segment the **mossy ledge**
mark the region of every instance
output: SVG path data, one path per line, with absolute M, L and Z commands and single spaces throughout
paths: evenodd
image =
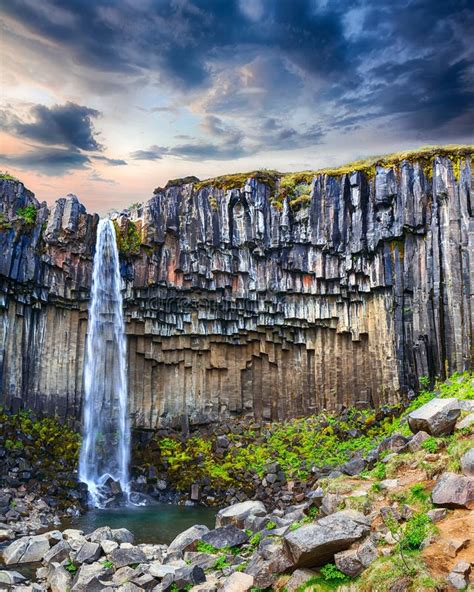
M 426 146 L 410 150 L 369 157 L 338 166 L 296 172 L 282 173 L 276 170 L 268 170 L 264 169 L 218 176 L 202 180 L 190 176 L 168 181 L 164 189 L 192 183 L 194 191 L 199 191 L 205 188 L 214 188 L 225 191 L 244 187 L 248 179 L 254 179 L 268 186 L 274 207 L 281 208 L 284 199 L 288 197 L 290 205 L 295 210 L 310 204 L 310 186 L 314 178 L 319 175 L 324 175 L 335 177 L 360 172 L 370 179 L 375 177 L 377 167 L 392 168 L 398 167 L 404 162 L 420 162 L 427 178 L 432 179 L 433 160 L 437 157 L 447 157 L 452 161 L 455 177 L 459 180 L 461 159 L 470 156 L 474 153 L 474 145 L 445 145 L 443 146 Z M 217 207 L 217 202 L 214 197 L 212 202 L 213 208 Z M 155 193 L 162 192 L 162 188 L 156 188 Z

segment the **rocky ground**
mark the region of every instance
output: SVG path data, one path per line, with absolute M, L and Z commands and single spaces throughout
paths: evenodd
M 456 590 L 472 588 L 471 568 L 474 564 L 474 384 L 472 375 L 457 377 L 433 395 L 420 397 L 401 418 L 389 422 L 398 429 L 378 439 L 369 450 L 355 446 L 351 458 L 338 466 L 301 472 L 291 480 L 282 448 L 274 467 L 263 458 L 262 484 L 253 490 L 265 494 L 227 506 L 217 513 L 215 529 L 196 524 L 167 545 L 135 544 L 133 534 L 124 529 L 100 528 L 90 534 L 71 529 L 33 534 L 56 512 L 51 508 L 52 490 L 42 490 L 40 483 L 20 482 L 25 478 L 10 459 L 15 458 L 11 443 L 2 460 L 17 479 L 1 491 L 3 522 L 0 527 L 5 567 L 0 573 L 0 587 L 21 591 L 141 591 L 210 591 L 307 590 L 370 590 L 385 592 Z M 37 569 L 29 582 L 20 572 L 30 564 Z M 63 497 L 68 491 L 66 478 L 54 484 Z M 70 512 L 79 500 L 66 496 Z M 34 474 L 35 454 L 30 450 L 30 469 Z M 353 433 L 353 441 L 364 439 L 364 434 Z M 24 516 L 29 508 L 35 508 L 31 517 Z M 326 450 L 331 459 L 331 439 Z

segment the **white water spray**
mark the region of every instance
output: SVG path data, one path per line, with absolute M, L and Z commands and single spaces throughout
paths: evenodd
M 129 491 L 130 429 L 128 417 L 127 394 L 126 347 L 123 318 L 119 259 L 114 226 L 110 219 L 102 219 L 98 223 L 89 314 L 84 381 L 83 439 L 79 463 L 79 479 L 87 484 L 92 504 L 97 507 L 103 506 L 108 496 L 106 483 L 110 478 L 119 482 L 128 502 Z

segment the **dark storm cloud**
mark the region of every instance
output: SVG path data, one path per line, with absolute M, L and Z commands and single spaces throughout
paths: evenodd
M 333 130 L 348 131 L 383 120 L 387 134 L 403 133 L 407 141 L 414 137 L 431 138 L 438 130 L 442 137 L 460 138 L 466 135 L 466 123 L 472 122 L 474 57 L 471 44 L 474 16 L 469 0 L 258 0 L 96 0 L 42 0 L 10 0 L 3 5 L 4 13 L 85 68 L 109 75 L 125 90 L 139 78 L 178 94 L 180 106 L 198 102 L 195 112 L 201 117 L 205 139 L 164 147 L 155 146 L 132 153 L 135 160 L 157 160 L 168 155 L 191 159 L 235 158 L 267 145 L 267 149 L 290 149 L 318 144 Z M 95 112 L 75 113 L 74 121 L 83 123 L 70 138 L 71 145 L 86 150 L 100 148 L 87 122 L 94 120 Z M 59 114 L 39 113 L 36 126 L 23 128 L 23 133 L 46 135 L 48 115 L 56 125 Z M 301 127 L 302 118 L 290 119 L 299 110 L 304 110 L 307 124 Z M 265 122 L 273 119 L 276 125 L 265 128 Z
M 35 170 L 47 175 L 52 176 L 61 175 L 72 170 L 76 170 L 85 169 L 91 161 L 88 156 L 79 152 L 61 148 L 52 148 L 40 147 L 20 155 L 12 156 L 0 154 L 0 161 L 17 168 Z
M 96 151 L 104 148 L 96 141 L 92 118 L 98 118 L 100 113 L 94 109 L 69 102 L 63 105 L 55 105 L 50 108 L 43 105 L 37 105 L 31 108 L 29 115 L 32 121 L 23 121 L 13 114 L 3 111 L 2 117 L 6 130 L 20 137 L 47 145 L 56 145 L 70 147 L 87 151 Z

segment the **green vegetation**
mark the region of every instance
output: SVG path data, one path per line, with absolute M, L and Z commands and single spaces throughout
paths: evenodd
M 4 213 L 0 213 L 0 232 L 10 229 L 12 226 L 11 222 L 8 219 L 5 215 Z
M 213 546 L 201 540 L 200 539 L 197 543 L 196 548 L 198 552 L 206 553 L 211 554 L 216 554 L 220 551 Z
M 437 439 L 431 436 L 425 440 L 422 444 L 422 449 L 430 453 L 435 453 L 438 449 L 438 444 Z
M 0 180 L 14 181 L 18 181 L 18 179 L 6 171 L 0 171 Z
M 348 576 L 346 575 L 337 568 L 335 564 L 330 563 L 323 566 L 320 570 L 321 574 L 326 581 L 337 581 L 340 583 L 349 580 Z
M 444 146 L 427 146 L 416 149 L 366 158 L 339 166 L 293 173 L 282 173 L 272 170 L 261 170 L 220 176 L 199 181 L 194 177 L 170 180 L 165 187 L 178 186 L 187 183 L 193 183 L 195 192 L 211 186 L 224 191 L 243 187 L 249 178 L 255 179 L 269 187 L 273 205 L 280 209 L 285 198 L 289 198 L 290 207 L 295 210 L 308 206 L 311 200 L 311 183 L 316 175 L 326 175 L 334 177 L 357 172 L 362 172 L 368 180 L 375 177 L 377 167 L 395 168 L 400 166 L 403 161 L 413 162 L 420 161 L 426 177 L 431 179 L 434 159 L 437 156 L 449 157 L 453 164 L 453 173 L 459 181 L 461 160 L 474 152 L 474 145 L 446 145 Z M 420 380 L 421 387 L 428 388 L 430 382 L 424 383 Z M 217 203 L 213 197 L 211 206 L 216 209 Z M 155 192 L 162 191 L 159 187 Z
M 107 559 L 103 561 L 102 560 L 102 565 L 106 568 L 114 568 L 114 566 L 113 562 Z
M 26 224 L 31 226 L 36 223 L 37 213 L 37 209 L 32 203 L 22 208 L 19 208 L 16 213 L 18 217 Z
M 131 256 L 136 255 L 140 252 L 141 236 L 136 224 L 132 220 L 127 220 L 121 228 L 115 219 L 113 222 L 116 234 L 117 246 L 120 253 L 125 256 Z
M 216 453 L 215 436 L 192 436 L 185 441 L 178 437 L 155 438 L 144 450 L 137 449 L 134 454 L 141 464 L 156 466 L 166 471 L 170 480 L 178 491 L 188 491 L 191 484 L 199 481 L 208 483 L 218 491 L 224 491 L 234 484 L 251 496 L 253 492 L 253 475 L 263 478 L 270 464 L 277 462 L 287 478 L 307 479 L 312 467 L 321 467 L 328 464 L 339 465 L 345 462 L 356 452 L 366 453 L 377 445 L 382 439 L 395 433 L 409 435 L 410 431 L 405 418 L 400 417 L 404 406 L 396 406 L 384 414 L 373 410 L 350 410 L 344 418 L 323 413 L 316 416 L 263 425 L 245 424 L 240 434 L 230 434 L 231 446 L 224 452 Z M 432 399 L 438 391 L 440 397 L 474 398 L 473 373 L 454 374 L 450 380 L 436 386 L 437 392 L 423 391 L 405 408 L 405 413 L 415 409 Z M 381 481 L 406 462 L 410 454 L 400 454 L 388 463 L 377 462 L 373 470 L 364 474 Z M 453 440 L 451 462 L 458 463 L 461 449 Z M 357 430 L 358 437 L 346 437 L 350 430 Z M 444 447 L 451 445 L 451 440 L 443 439 Z M 332 479 L 331 488 L 336 487 L 338 480 Z M 429 463 L 432 470 L 437 470 L 435 463 Z
M 78 568 L 76 564 L 72 561 L 71 562 L 70 558 L 64 566 L 64 568 L 68 571 L 73 575 L 75 575 L 78 570 Z

